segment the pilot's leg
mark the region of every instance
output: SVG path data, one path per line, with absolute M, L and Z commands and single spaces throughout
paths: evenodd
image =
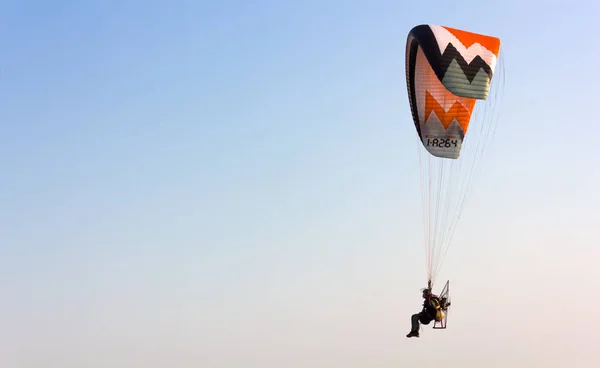
M 411 330 L 407 337 L 411 337 L 415 336 L 418 337 L 419 335 L 419 322 L 420 314 L 413 314 L 411 318 Z
M 412 331 L 417 332 L 418 332 L 419 328 L 419 324 L 420 314 L 415 314 L 411 316 L 412 327 Z

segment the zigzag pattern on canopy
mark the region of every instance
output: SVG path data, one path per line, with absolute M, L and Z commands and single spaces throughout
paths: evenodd
M 406 46 L 406 75 L 409 100 L 416 129 L 423 143 L 429 152 L 436 156 L 448 158 L 458 158 L 476 100 L 487 98 L 494 72 L 500 47 L 500 39 L 443 26 L 427 25 L 420 25 L 413 28 L 409 33 Z

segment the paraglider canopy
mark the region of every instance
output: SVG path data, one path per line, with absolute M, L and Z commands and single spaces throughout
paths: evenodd
M 436 157 L 458 159 L 464 137 L 467 132 L 475 104 L 478 99 L 485 100 L 488 96 L 500 46 L 500 40 L 494 37 L 486 36 L 442 26 L 430 25 L 418 25 L 410 31 L 407 39 L 406 62 L 407 84 L 410 104 L 416 129 L 425 148 Z
M 481 117 L 477 119 L 477 104 L 483 102 L 483 109 L 492 108 L 496 105 L 487 101 L 490 96 L 498 97 L 491 89 L 500 50 L 500 42 L 498 38 L 444 26 L 432 25 L 418 25 L 409 31 L 406 46 L 406 80 L 409 103 L 418 138 L 427 269 L 429 289 L 433 286 L 460 217 L 476 163 L 480 161 L 490 138 L 495 131 L 495 120 L 494 111 L 484 111 Z

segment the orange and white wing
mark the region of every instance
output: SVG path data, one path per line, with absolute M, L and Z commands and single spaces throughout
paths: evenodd
M 443 26 L 429 25 L 420 25 L 413 28 L 408 35 L 406 49 L 406 75 L 409 100 L 416 130 L 424 146 L 432 155 L 443 158 L 455 159 L 459 157 L 463 141 L 467 133 L 472 114 L 477 100 L 485 100 L 489 93 L 500 47 L 500 39 Z

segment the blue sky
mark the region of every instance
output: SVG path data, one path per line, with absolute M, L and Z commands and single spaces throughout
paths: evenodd
M 315 1 L 290 2 L 108 1 L 1 1 L 0 17 L 0 360 L 5 367 L 297 367 L 432 366 L 442 362 L 451 367 L 506 366 L 589 367 L 595 352 L 586 345 L 599 337 L 600 319 L 596 313 L 576 318 L 588 300 L 599 303 L 598 224 L 600 201 L 600 129 L 595 119 L 600 83 L 593 71 L 598 59 L 597 3 L 587 0 L 572 8 L 549 1 L 508 1 L 494 5 L 479 1 Z M 417 152 L 404 81 L 404 48 L 407 31 L 419 23 L 441 24 L 501 37 L 506 83 L 499 127 L 439 277 L 452 279 L 454 305 L 448 331 L 424 331 L 420 340 L 406 340 L 410 315 L 420 309 L 419 290 L 426 282 Z

